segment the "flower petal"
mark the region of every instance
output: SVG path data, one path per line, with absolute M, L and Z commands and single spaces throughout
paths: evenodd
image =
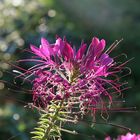
M 73 58 L 74 54 L 73 50 L 69 43 L 68 44 L 65 40 L 64 44 L 64 48 L 62 49 L 62 53 L 63 57 L 67 60 L 69 60 Z
M 94 56 L 98 57 L 102 52 L 104 50 L 106 43 L 104 39 L 102 39 L 99 44 L 94 47 Z
M 54 52 L 55 52 L 59 55 L 61 55 L 61 53 L 64 48 L 64 44 L 63 40 L 59 37 L 56 41 L 55 43 Z
M 40 44 L 40 50 L 41 52 L 46 58 L 50 58 L 50 50 L 47 46 L 41 45 Z
M 78 51 L 76 55 L 76 59 L 81 59 L 83 56 L 87 46 L 86 44 L 83 44 Z
M 48 41 L 44 38 L 41 38 L 41 42 L 42 46 L 46 46 L 50 45 Z
M 30 48 L 34 54 L 38 55 L 40 57 L 45 59 L 45 57 L 40 51 L 40 49 L 33 45 L 30 45 Z
M 87 52 L 87 56 L 94 55 L 94 48 L 97 47 L 97 46 L 100 42 L 98 38 L 94 37 L 93 38 L 89 48 Z
M 109 66 L 113 61 L 113 59 L 108 56 L 110 55 L 106 54 L 102 54 L 102 56 L 100 58 L 101 64 L 107 66 Z

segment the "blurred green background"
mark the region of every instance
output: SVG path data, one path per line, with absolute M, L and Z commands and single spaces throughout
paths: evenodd
M 127 102 L 122 105 L 125 107 L 137 107 L 137 112 L 125 113 L 111 113 L 109 121 L 115 123 L 130 127 L 133 132 L 140 133 L 140 115 L 139 111 L 140 105 L 140 90 L 139 86 L 140 82 L 140 13 L 140 1 L 138 0 L 98 0 L 46 0 L 0 0 L 0 79 L 4 81 L 0 81 L 0 140 L 30 140 L 30 132 L 36 124 L 39 116 L 35 111 L 24 107 L 27 103 L 32 101 L 32 97 L 25 90 L 31 88 L 29 83 L 21 84 L 22 81 L 18 80 L 14 87 L 14 75 L 12 72 L 13 67 L 6 62 L 10 62 L 14 64 L 15 60 L 26 58 L 30 58 L 29 54 L 23 52 L 23 50 L 29 48 L 29 44 L 39 45 L 41 37 L 46 37 L 52 44 L 55 40 L 55 35 L 66 36 L 68 41 L 72 42 L 75 46 L 79 46 L 83 38 L 89 44 L 93 36 L 96 36 L 100 38 L 104 38 L 107 42 L 108 46 L 117 39 L 118 40 L 122 38 L 125 39 L 111 55 L 114 56 L 121 53 L 125 53 L 128 55 L 128 59 L 133 57 L 136 58 L 127 65 L 132 68 L 132 74 L 125 78 L 129 83 L 132 88 L 124 92 L 124 97 Z M 125 133 L 128 131 L 108 125 L 103 125 L 97 124 L 91 128 L 87 121 L 79 123 L 79 125 L 72 126 L 69 124 L 65 127 L 68 127 L 72 130 L 76 129 L 81 134 L 75 136 L 63 133 L 63 140 L 74 140 L 78 139 L 83 140 L 102 140 L 107 134 L 115 137 L 119 134 Z M 24 63 L 22 67 L 27 67 L 31 64 Z M 125 57 L 121 59 L 127 60 Z

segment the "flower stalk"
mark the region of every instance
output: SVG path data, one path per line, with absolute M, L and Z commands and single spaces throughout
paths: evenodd
M 40 140 L 49 140 L 53 138 L 53 135 L 57 135 L 57 137 L 60 137 L 61 136 L 60 131 L 60 127 L 62 122 L 61 121 L 59 118 L 60 113 L 58 113 L 62 110 L 63 106 L 62 108 L 63 104 L 63 99 L 60 103 L 59 101 L 57 105 L 53 104 L 55 105 L 50 105 L 48 108 L 48 109 L 45 114 L 41 114 L 39 125 L 40 125 L 39 128 L 43 128 L 39 130 L 43 130 L 43 133 L 41 133 L 42 135 L 39 134 L 40 137 L 35 136 L 33 137 L 32 138 L 32 139 L 36 139 L 36 138 Z M 36 134 L 38 135 L 38 133 L 36 133 L 36 131 L 30 133 L 37 135 Z M 46 129 L 43 129 L 44 128 Z
M 78 122 L 77 119 L 72 116 L 71 117 L 71 112 L 66 111 L 66 102 L 68 101 L 62 100 L 59 102 L 55 102 L 49 105 L 46 111 L 44 110 L 39 110 L 42 112 L 41 115 L 39 123 L 38 122 L 39 126 L 36 128 L 34 129 L 36 130 L 30 133 L 36 135 L 31 138 L 34 140 L 51 140 L 52 138 L 55 139 L 55 137 L 58 138 L 62 137 L 61 136 L 61 131 L 66 131 L 64 132 L 76 134 L 76 132 L 72 131 L 62 128 L 62 124 L 69 122 L 75 124 Z M 35 106 L 32 107 L 35 107 L 38 111 L 39 109 L 39 108 Z M 37 132 L 40 131 L 42 132 Z
M 44 140 L 49 140 L 50 138 L 50 130 L 52 129 L 53 125 L 55 125 L 56 122 L 59 114 L 59 112 L 61 109 L 63 105 L 64 100 L 62 100 L 59 104 L 54 112 L 54 114 L 51 119 L 51 123 L 52 122 L 46 131 L 46 132 L 43 138 L 41 139 Z

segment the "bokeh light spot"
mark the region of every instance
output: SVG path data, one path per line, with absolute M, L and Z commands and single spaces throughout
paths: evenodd
M 51 17 L 55 17 L 56 15 L 56 11 L 54 9 L 50 9 L 48 12 L 48 16 Z
M 9 60 L 11 57 L 12 56 L 8 53 L 5 53 L 3 56 L 5 60 Z
M 3 90 L 5 86 L 3 82 L 0 82 L 0 90 Z
M 14 114 L 13 115 L 13 119 L 15 120 L 19 120 L 20 119 L 20 115 L 16 113 Z
M 12 0 L 13 7 L 14 6 L 18 6 L 22 5 L 23 1 L 24 0 Z
M 0 79 L 3 75 L 3 72 L 1 70 L 0 73 Z

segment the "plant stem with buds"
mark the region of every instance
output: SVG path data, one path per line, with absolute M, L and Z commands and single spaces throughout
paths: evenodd
M 59 112 L 60 111 L 63 104 L 63 99 L 60 103 L 59 108 L 58 106 L 54 113 L 54 115 L 53 115 L 51 120 L 50 121 L 52 122 L 48 128 L 47 129 L 43 138 L 41 139 L 44 140 L 49 140 L 50 136 L 50 134 L 49 136 L 50 131 L 55 123 L 57 117 Z

